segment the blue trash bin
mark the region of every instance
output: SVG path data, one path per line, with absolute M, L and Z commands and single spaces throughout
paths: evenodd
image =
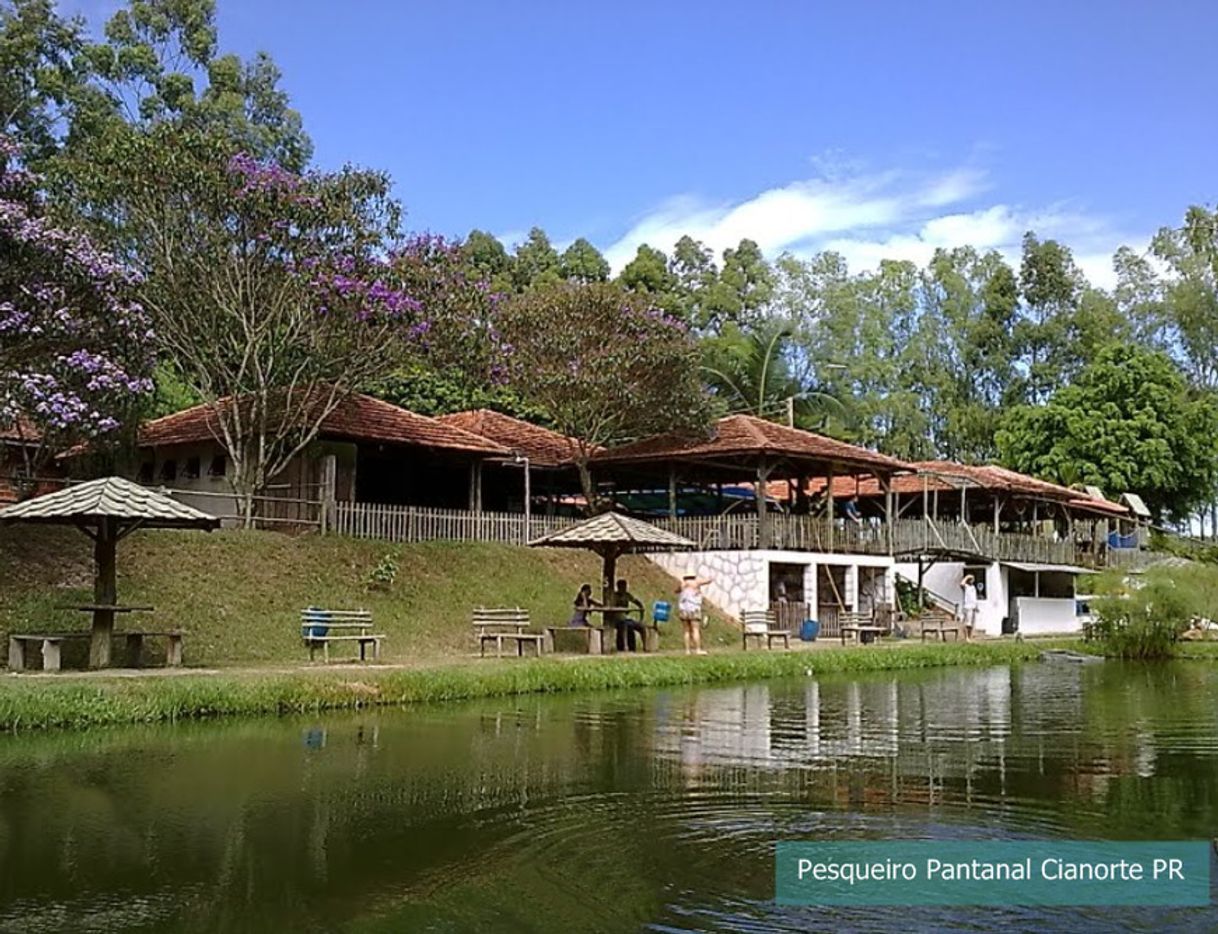
M 665 601 L 657 601 L 653 603 L 652 614 L 653 623 L 657 624 L 669 621 L 671 610 L 671 606 L 669 602 Z
M 820 626 L 819 621 L 812 619 L 805 619 L 801 625 L 800 632 L 800 639 L 805 642 L 816 641 L 819 634 Z

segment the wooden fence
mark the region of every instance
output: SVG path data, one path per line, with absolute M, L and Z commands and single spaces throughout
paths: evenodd
M 764 548 L 810 552 L 910 556 L 930 553 L 1044 564 L 1076 564 L 1082 559 L 1074 543 L 1007 532 L 994 533 L 989 527 L 911 519 L 896 520 L 890 531 L 884 524 L 837 522 L 831 534 L 827 518 L 773 514 L 767 518 L 767 542 L 762 545 L 757 515 L 661 518 L 652 519 L 652 523 L 691 540 L 699 550 L 747 550 Z M 522 544 L 576 523 L 578 518 L 532 515 L 526 528 L 524 514 L 441 509 L 428 507 L 339 502 L 327 506 L 322 524 L 324 531 L 341 535 L 405 543 L 437 540 L 480 541 Z
M 439 540 L 494 542 L 513 544 L 522 544 L 578 522 L 575 518 L 540 515 L 531 516 L 526 526 L 525 516 L 520 513 L 474 512 L 426 507 L 344 502 L 338 502 L 328 506 L 325 525 L 326 531 L 348 536 L 406 543 Z

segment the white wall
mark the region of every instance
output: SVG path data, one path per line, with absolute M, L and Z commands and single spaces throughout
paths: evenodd
M 889 557 L 818 553 L 784 550 L 722 551 L 658 553 L 647 555 L 652 561 L 677 578 L 690 574 L 713 579 L 704 592 L 709 600 L 725 612 L 738 618 L 744 609 L 760 609 L 769 606 L 770 563 L 776 563 L 805 566 L 804 579 L 805 601 L 815 606 L 817 601 L 817 569 L 819 565 L 843 565 L 847 568 L 846 587 L 843 597 L 852 609 L 858 605 L 858 567 L 882 568 L 885 573 L 885 590 L 890 599 L 894 592 L 893 563 Z
M 1026 636 L 1056 633 L 1073 633 L 1081 630 L 1081 626 L 1076 614 L 1076 605 L 1074 599 L 1052 598 L 1017 597 L 1016 601 L 1019 620 L 1019 632 Z

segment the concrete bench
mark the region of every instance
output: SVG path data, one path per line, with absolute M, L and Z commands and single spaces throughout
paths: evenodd
M 946 642 L 946 634 L 949 632 L 953 633 L 955 641 L 959 641 L 960 637 L 960 627 L 955 624 L 947 622 L 929 622 L 921 625 L 921 641 L 925 642 L 928 634 L 937 635 L 941 641 Z
M 57 671 L 62 669 L 62 645 L 64 641 L 75 640 L 87 641 L 92 637 L 90 632 L 60 632 L 56 633 L 16 633 L 9 636 L 8 666 L 11 671 L 27 670 L 29 653 L 36 648 L 40 649 L 42 657 L 42 671 Z M 167 667 L 178 667 L 182 665 L 184 633 L 179 630 L 149 631 L 122 630 L 113 632 L 113 637 L 123 637 L 126 641 L 126 659 L 128 667 L 140 668 L 145 638 L 163 638 L 167 639 L 166 662 Z
M 349 642 L 355 643 L 358 647 L 360 661 L 367 661 L 367 650 L 371 647 L 373 660 L 378 660 L 382 643 L 386 638 L 385 634 L 372 633 L 373 623 L 370 610 L 337 610 L 313 608 L 301 610 L 301 636 L 310 653 L 310 661 L 314 660 L 318 649 L 322 649 L 324 662 L 330 662 L 329 650 L 332 643 Z
M 759 647 L 764 638 L 767 649 L 772 649 L 775 640 L 782 640 L 785 649 L 790 649 L 790 630 L 782 628 L 777 628 L 774 613 L 769 610 L 744 610 L 741 619 L 743 627 L 742 640 L 742 648 L 747 651 L 749 638 L 757 638 Z
M 525 645 L 531 645 L 537 657 L 544 653 L 548 633 L 529 632 L 530 620 L 527 609 L 516 608 L 478 608 L 472 611 L 472 623 L 475 638 L 478 642 L 481 656 L 485 656 L 488 643 L 495 644 L 497 658 L 501 657 L 505 643 L 513 644 L 518 656 L 523 657 Z

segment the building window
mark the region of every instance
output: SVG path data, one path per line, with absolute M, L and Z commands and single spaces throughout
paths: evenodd
M 138 474 L 137 480 L 142 484 L 152 484 L 154 476 L 154 462 L 150 460 L 141 463 Z
M 183 477 L 187 479 L 197 479 L 200 475 L 201 460 L 199 456 L 187 458 L 183 471 Z
M 227 460 L 225 454 L 217 454 L 212 457 L 209 469 L 209 476 L 214 477 L 225 477 L 227 469 Z
M 159 474 L 159 477 L 162 482 L 171 482 L 177 479 L 177 464 L 176 459 L 169 459 L 162 462 Z

